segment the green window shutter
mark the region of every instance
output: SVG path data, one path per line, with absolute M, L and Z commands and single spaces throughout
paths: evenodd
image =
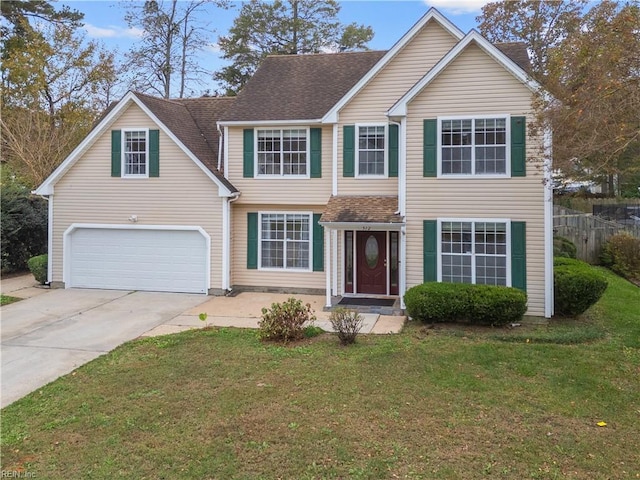
M 437 281 L 437 245 L 438 241 L 437 234 L 437 220 L 423 220 L 423 281 L 426 282 Z
M 111 133 L 112 138 L 111 151 L 111 177 L 121 177 L 121 164 L 122 160 L 121 153 L 121 130 L 112 130 Z
M 389 177 L 398 177 L 398 167 L 399 145 L 399 132 L 398 125 L 390 124 L 388 128 L 389 134 L 389 162 L 388 173 Z
M 257 269 L 258 265 L 258 213 L 247 213 L 247 269 Z
M 313 214 L 313 271 L 324 271 L 324 227 L 318 223 L 322 214 Z
M 243 178 L 254 178 L 254 129 L 244 129 L 243 134 Z
M 310 178 L 322 178 L 322 157 L 321 146 L 322 142 L 321 140 L 322 128 L 310 128 Z
M 159 130 L 149 130 L 149 177 L 159 177 Z
M 425 119 L 423 122 L 423 177 L 437 177 L 437 119 Z
M 526 176 L 526 117 L 522 116 L 513 116 L 511 119 L 511 176 L 516 177 Z
M 345 125 L 343 128 L 343 177 L 355 177 L 355 125 Z
M 511 265 L 512 287 L 513 287 L 526 291 L 526 222 L 521 222 L 511 221 Z

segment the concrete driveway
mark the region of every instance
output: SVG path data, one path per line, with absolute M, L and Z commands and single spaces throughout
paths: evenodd
M 1 307 L 1 397 L 0 406 L 4 407 L 18 399 L 127 341 L 138 337 L 144 333 L 207 301 L 209 297 L 201 295 L 167 293 L 77 289 L 54 290 Z

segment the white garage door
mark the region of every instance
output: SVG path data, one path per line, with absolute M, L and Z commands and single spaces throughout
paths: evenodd
M 197 230 L 79 228 L 69 233 L 67 250 L 69 257 L 67 286 L 75 287 L 198 293 L 206 293 L 207 279 L 207 242 L 202 233 Z

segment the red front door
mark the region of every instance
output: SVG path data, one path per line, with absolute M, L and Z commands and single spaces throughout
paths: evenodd
M 356 237 L 357 277 L 357 293 L 380 294 L 387 295 L 387 259 L 386 232 L 374 232 L 358 231 Z

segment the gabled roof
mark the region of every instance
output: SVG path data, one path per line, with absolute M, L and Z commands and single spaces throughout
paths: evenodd
M 337 121 L 338 112 L 381 70 L 415 37 L 429 21 L 435 21 L 453 36 L 457 39 L 461 39 L 465 36 L 463 32 L 436 9 L 432 7 L 427 12 L 409 31 L 405 33 L 402 37 L 369 72 L 342 97 L 323 117 L 323 122 L 332 123 Z
M 80 144 L 34 193 L 42 195 L 49 195 L 53 193 L 53 186 L 96 140 L 125 110 L 132 102 L 136 104 L 203 170 L 219 187 L 221 195 L 226 196 L 236 193 L 237 189 L 227 180 L 217 168 L 217 150 L 219 140 L 215 125 L 216 121 L 215 113 L 221 114 L 233 102 L 225 98 L 206 97 L 207 105 L 188 100 L 167 100 L 135 92 L 129 92 L 118 102 L 110 105 L 99 121 Z
M 334 53 L 303 55 L 274 55 L 266 58 L 238 96 L 234 104 L 221 118 L 221 123 L 260 121 L 313 120 L 317 121 L 321 118 L 385 55 L 385 51 L 366 51 L 362 52 Z
M 534 92 L 542 92 L 542 86 L 530 77 L 519 65 L 496 46 L 491 43 L 475 30 L 472 30 L 459 42 L 390 109 L 387 114 L 389 117 L 400 116 L 405 116 L 407 113 L 407 105 L 449 65 L 473 42 L 517 79 Z M 513 50 L 508 48 L 507 51 Z

